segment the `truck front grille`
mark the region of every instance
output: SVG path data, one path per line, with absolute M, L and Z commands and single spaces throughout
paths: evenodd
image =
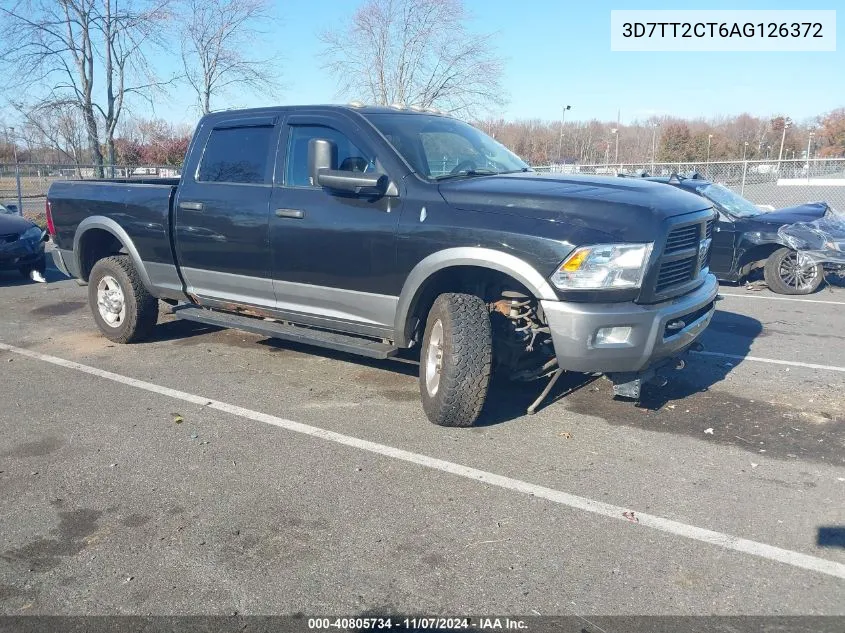
M 700 224 L 695 224 L 689 226 L 679 227 L 672 230 L 668 236 L 664 253 L 669 254 L 677 252 L 686 249 L 698 247 Z
M 708 240 L 712 238 L 715 221 L 712 217 L 700 217 L 698 219 L 672 227 L 668 233 L 658 266 L 658 270 L 654 283 L 653 295 L 671 295 L 673 288 L 683 286 L 694 280 L 701 270 L 709 264 L 710 249 Z M 700 251 L 707 244 L 708 251 L 706 255 Z
M 656 285 L 656 292 L 660 293 L 676 285 L 684 283 L 691 280 L 695 272 L 696 263 L 698 258 L 696 254 L 686 258 L 670 261 L 665 261 L 661 265 Z

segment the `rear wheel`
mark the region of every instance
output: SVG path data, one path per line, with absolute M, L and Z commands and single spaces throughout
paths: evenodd
M 98 327 L 107 338 L 117 343 L 130 343 L 142 341 L 148 337 L 158 318 L 158 301 L 144 287 L 136 270 L 128 256 L 120 255 L 101 259 L 93 266 L 88 282 L 89 304 Z
M 445 293 L 436 299 L 429 313 L 420 357 L 420 388 L 423 408 L 430 421 L 441 426 L 463 427 L 470 426 L 478 419 L 487 396 L 492 366 L 492 329 L 487 306 L 480 298 L 472 295 L 456 293 Z
M 773 253 L 767 260 L 764 269 L 764 277 L 767 284 L 772 291 L 782 294 L 793 295 L 800 295 L 809 294 L 815 291 L 821 283 L 823 278 L 823 265 L 801 265 L 797 251 L 787 248 L 781 248 Z

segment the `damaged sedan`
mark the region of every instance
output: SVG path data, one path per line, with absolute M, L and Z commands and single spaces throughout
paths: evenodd
M 645 177 L 650 180 L 667 184 L 701 196 L 710 201 L 718 211 L 719 217 L 713 233 L 711 270 L 720 281 L 745 282 L 753 271 L 761 269 L 766 284 L 775 293 L 790 295 L 803 295 L 815 292 L 823 281 L 826 272 L 843 270 L 835 258 L 824 260 L 818 257 L 811 259 L 802 255 L 793 242 L 784 239 L 780 231 L 781 227 L 812 222 L 828 217 L 837 217 L 827 203 L 817 202 L 771 211 L 765 211 L 723 185 L 705 179 L 699 174 L 695 173 L 686 177 L 675 174 L 668 177 Z

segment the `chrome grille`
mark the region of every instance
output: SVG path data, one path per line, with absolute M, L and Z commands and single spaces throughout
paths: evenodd
M 712 238 L 713 231 L 715 223 L 715 219 L 712 219 L 707 221 L 706 225 L 705 236 L 707 238 Z

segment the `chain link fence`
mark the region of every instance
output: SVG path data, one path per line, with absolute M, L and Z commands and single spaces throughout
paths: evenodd
M 703 162 L 679 163 L 642 163 L 575 165 L 550 165 L 533 167 L 536 171 L 543 172 L 607 175 L 637 175 L 643 173 L 655 176 L 686 175 L 697 172 L 705 178 L 726 186 L 763 208 L 779 208 L 817 201 L 823 201 L 845 213 L 845 158 L 833 159 Z M 96 179 L 98 172 L 94 165 L 42 164 L 21 163 L 17 167 L 13 164 L 0 164 L 0 205 L 18 205 L 18 177 L 20 181 L 20 196 L 23 214 L 32 217 L 42 216 L 47 191 L 51 183 L 60 180 Z M 121 166 L 104 166 L 104 174 L 108 177 L 122 178 L 177 177 L 182 173 L 179 168 L 172 166 Z M 439 173 L 449 173 L 455 166 L 453 161 L 444 160 L 434 168 Z
M 696 172 L 707 179 L 724 185 L 762 208 L 779 208 L 811 202 L 822 201 L 845 213 L 845 158 L 836 159 L 782 160 L 670 163 L 642 163 L 575 165 L 556 165 L 533 167 L 536 171 L 606 175 L 637 175 L 643 173 L 654 176 L 687 175 Z
M 13 164 L 0 164 L 0 204 L 5 206 L 18 205 L 19 197 L 21 202 L 21 211 L 27 216 L 36 219 L 44 215 L 46 195 L 51 183 L 60 180 L 97 180 L 98 168 L 93 165 L 20 163 L 17 167 Z M 181 172 L 179 168 L 172 166 L 133 166 L 118 165 L 102 167 L 104 176 L 109 178 L 178 177 Z

